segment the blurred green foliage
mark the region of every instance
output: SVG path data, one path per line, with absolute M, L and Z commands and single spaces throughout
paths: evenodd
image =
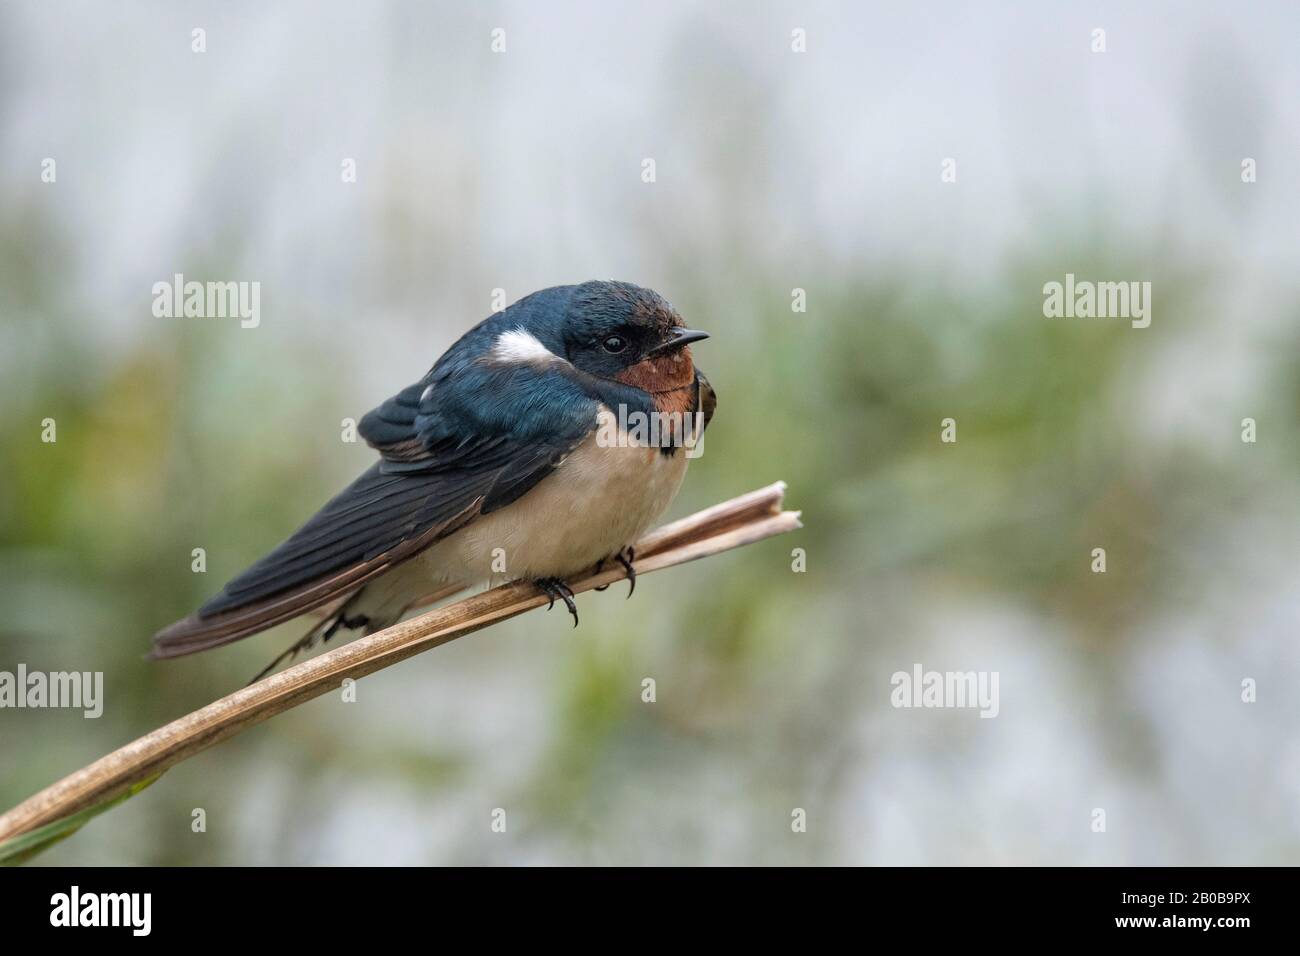
M 811 56 L 808 78 L 755 74 L 750 55 L 710 30 L 686 31 L 652 73 L 663 87 L 629 122 L 665 150 L 658 193 L 607 185 L 639 161 L 642 140 L 595 133 L 552 167 L 492 166 L 533 156 L 493 124 L 466 142 L 439 110 L 505 103 L 511 74 L 475 62 L 446 90 L 426 49 L 443 35 L 413 13 L 379 31 L 383 77 L 388 112 L 370 129 L 372 101 L 335 103 L 311 87 L 300 114 L 257 88 L 230 93 L 253 117 L 186 129 L 204 155 L 191 180 L 96 184 L 181 213 L 185 242 L 108 289 L 97 267 L 124 240 L 73 215 L 75 184 L 40 193 L 9 183 L 0 224 L 0 669 L 103 670 L 108 704 L 101 720 L 61 711 L 0 711 L 0 804 L 7 806 L 115 747 L 238 687 L 302 632 L 299 623 L 213 653 L 161 664 L 143 660 L 153 631 L 186 613 L 284 536 L 371 460 L 367 448 L 339 442 L 340 427 L 416 378 L 459 333 L 482 316 L 502 258 L 561 249 L 559 283 L 607 275 L 653 285 L 713 338 L 695 349 L 719 396 L 719 410 L 670 518 L 782 478 L 806 525 L 799 534 L 644 578 L 630 602 L 619 587 L 582 598 L 582 627 L 571 633 L 566 615 L 532 613 L 363 680 L 356 704 L 322 697 L 193 759 L 40 858 L 51 864 L 411 863 L 1294 862 L 1300 849 L 1293 693 L 1300 452 L 1300 301 L 1283 265 L 1251 269 L 1212 245 L 1183 241 L 1199 224 L 1170 201 L 1166 224 L 1120 224 L 1131 185 L 1105 182 L 1043 202 L 1026 192 L 1032 239 L 1005 242 L 982 271 L 956 272 L 951 256 L 846 250 L 790 194 L 870 179 L 905 136 L 883 129 L 871 155 L 852 154 L 839 110 L 846 94 Z M 145 289 L 172 272 L 255 279 L 268 277 L 264 326 L 152 318 Z M 1005 698 L 999 719 L 890 709 L 889 676 L 919 660 L 936 668 L 1000 670 Z M 1041 287 L 1066 273 L 1154 283 L 1154 324 L 1044 319 Z M 335 205 L 335 107 L 373 148 L 356 205 Z M 117 103 L 126 132 L 110 143 L 161 177 L 172 154 L 146 142 L 162 109 L 136 115 Z M 815 92 L 846 151 L 805 156 L 788 124 L 803 121 Z M 882 202 L 842 212 L 864 238 L 908 233 Z M 314 206 L 296 209 L 277 190 L 324 174 Z M 1086 814 L 1098 804 L 1112 808 L 1113 833 L 1092 840 Z M 1275 679 L 1254 710 L 1239 704 L 1239 681 Z M 613 60 L 611 84 L 632 47 L 586 45 L 583 56 Z M 539 208 L 506 227 L 492 225 L 520 192 Z M 319 98 L 329 146 L 309 154 Z M 1261 423 L 1258 445 L 1238 439 L 1245 416 Z M 1107 548 L 1108 573 L 1090 572 L 1090 551 Z M 808 289 L 807 313 L 790 311 L 794 285 Z M 808 833 L 790 832 L 794 807 L 808 810 Z M 507 835 L 488 829 L 496 807 L 508 811 Z M 56 419 L 58 442 L 40 442 L 42 419 Z M 958 442 L 939 441 L 943 419 L 957 420 Z M 207 550 L 207 573 L 191 572 L 193 548 Z M 794 547 L 807 551 L 807 573 L 791 571 Z M 640 700 L 645 676 L 658 684 L 653 706 Z M 190 829 L 197 807 L 207 811 L 207 832 Z M 293 78 L 271 73 L 288 103 Z M 608 227 L 587 235 L 588 213 Z

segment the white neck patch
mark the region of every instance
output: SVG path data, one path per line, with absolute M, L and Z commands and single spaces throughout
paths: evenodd
M 495 341 L 489 354 L 492 361 L 509 364 L 546 364 L 566 361 L 552 352 L 536 337 L 522 328 L 516 328 L 501 333 Z

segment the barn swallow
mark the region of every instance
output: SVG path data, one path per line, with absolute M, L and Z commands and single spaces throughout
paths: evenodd
M 565 579 L 612 561 L 622 563 L 635 587 L 633 544 L 669 506 L 682 483 L 690 456 L 681 449 L 703 434 L 717 403 L 712 387 L 694 366 L 690 346 L 708 334 L 687 328 L 677 311 L 656 292 L 624 282 L 594 281 L 538 291 L 479 323 L 451 346 L 422 378 L 364 416 L 357 429 L 380 459 L 274 550 L 233 579 L 195 613 L 155 634 L 151 658 L 171 658 L 227 644 L 315 610 L 321 621 L 267 669 L 343 629 L 374 632 L 389 626 L 426 597 L 500 579 L 529 579 L 554 601 L 562 599 L 578 625 L 576 607 Z M 609 423 L 652 420 L 667 426 L 629 434 Z

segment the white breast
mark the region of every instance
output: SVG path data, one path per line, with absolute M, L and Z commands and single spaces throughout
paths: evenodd
M 367 614 L 377 627 L 395 622 L 412 603 L 447 583 L 468 586 L 514 579 L 565 578 L 590 571 L 598 561 L 635 542 L 670 505 L 682 483 L 689 459 L 684 448 L 666 456 L 656 447 L 637 446 L 625 440 L 613 447 L 602 447 L 595 432 L 556 469 L 516 502 L 473 521 L 470 525 L 366 586 L 352 612 Z
M 684 478 L 688 460 L 683 449 L 668 457 L 655 447 L 626 446 L 600 447 L 594 433 L 555 471 L 515 503 L 481 518 L 447 540 L 446 559 L 470 572 L 474 579 L 564 577 L 591 569 L 596 562 L 635 542 L 670 505 Z M 505 562 L 505 574 L 491 574 L 494 555 Z M 430 560 L 443 560 L 443 554 L 429 554 Z M 441 544 L 431 551 L 444 551 Z

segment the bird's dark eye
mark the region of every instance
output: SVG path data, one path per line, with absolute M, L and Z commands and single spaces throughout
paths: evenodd
M 602 343 L 603 347 L 607 352 L 614 353 L 619 353 L 625 350 L 627 343 L 623 337 L 616 335 L 610 335 Z

